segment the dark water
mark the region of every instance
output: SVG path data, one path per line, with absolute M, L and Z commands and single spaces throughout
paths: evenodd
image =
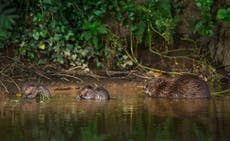
M 32 101 L 5 99 L 0 100 L 0 140 L 3 141 L 85 141 L 230 141 L 230 96 L 219 97 L 215 97 L 210 100 L 181 100 L 155 99 L 147 97 L 133 88 L 128 88 L 115 91 L 110 90 L 113 98 L 109 101 L 82 101 L 76 100 L 72 94 L 56 95 L 49 101 L 45 103 L 39 103 Z

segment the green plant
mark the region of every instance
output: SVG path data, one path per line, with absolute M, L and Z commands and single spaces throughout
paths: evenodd
M 196 25 L 194 29 L 194 32 L 198 34 L 206 36 L 210 36 L 213 35 L 213 31 L 212 28 L 214 24 L 213 19 L 212 21 L 211 9 L 213 2 L 213 0 L 195 0 L 196 4 L 200 9 L 201 10 L 200 14 L 202 18 L 201 19 Z
M 99 36 L 103 34 L 106 34 L 107 32 L 106 28 L 103 24 L 98 21 L 91 22 L 87 21 L 86 20 L 83 24 L 82 28 L 84 31 L 82 33 L 80 38 L 86 40 L 84 41 L 88 42 L 88 44 L 97 48 L 98 48 L 99 44 Z
M 222 9 L 218 9 L 216 18 L 219 20 L 222 20 L 227 22 L 230 27 L 230 8 L 220 8 Z
M 151 48 L 157 43 L 168 46 L 174 44 L 174 31 L 178 21 L 177 14 L 180 13 L 180 8 L 183 3 L 181 0 L 148 0 L 144 1 L 122 0 L 92 0 L 88 1 L 76 0 L 44 0 L 42 1 L 33 2 L 23 1 L 28 4 L 23 4 L 22 7 L 26 7 L 24 13 L 20 15 L 21 24 L 18 29 L 20 29 L 19 33 L 20 37 L 16 39 L 20 42 L 20 47 L 19 51 L 22 58 L 28 59 L 40 64 L 57 63 L 68 67 L 72 66 L 87 67 L 89 62 L 100 68 L 103 67 L 110 67 L 114 69 L 121 68 L 124 66 L 130 66 L 126 64 L 131 64 L 127 56 L 129 52 L 135 57 L 138 47 L 143 46 Z M 200 22 L 196 25 L 195 32 L 207 35 L 212 33 L 211 28 L 213 24 L 210 18 L 210 9 L 212 2 L 211 0 L 196 0 L 197 5 L 202 9 L 201 16 L 203 17 Z M 225 20 L 224 12 L 220 13 L 218 17 Z M 118 35 L 122 32 L 122 36 Z M 109 65 L 105 65 L 107 62 Z
M 23 56 L 27 56 L 31 60 L 35 61 L 38 63 L 46 64 L 51 61 L 56 62 L 62 64 L 66 66 L 78 66 L 85 67 L 87 66 L 86 61 L 90 55 L 90 49 L 81 47 L 76 32 L 80 30 L 80 27 L 75 28 L 70 26 L 70 22 L 73 22 L 79 18 L 74 19 L 72 15 L 76 15 L 76 13 L 73 9 L 70 13 L 68 9 L 73 7 L 73 3 L 71 1 L 67 1 L 62 4 L 57 0 L 49 1 L 51 0 L 46 0 L 44 1 L 40 1 L 31 11 L 29 15 L 32 19 L 32 23 L 29 24 L 31 28 L 25 29 L 23 35 L 21 44 L 20 53 Z M 79 26 L 82 24 L 78 22 Z M 70 15 L 64 15 L 68 13 Z M 78 15 L 81 17 L 81 14 Z
M 41 103 L 46 102 L 50 99 L 46 94 L 42 93 L 41 92 L 39 99 L 39 100 Z
M 11 5 L 10 5 L 12 1 L 9 1 L 4 0 L 0 1 L 0 47 L 1 49 L 4 45 L 4 44 L 10 36 L 12 32 L 14 26 L 16 22 L 15 20 L 16 20 L 18 16 L 17 16 L 15 7 L 14 7 Z
M 146 2 L 146 6 L 147 10 L 145 10 L 147 14 L 147 17 L 145 17 L 148 24 L 148 32 L 149 34 L 150 32 L 150 30 L 160 36 L 165 40 L 166 44 L 171 45 L 173 44 L 173 39 L 174 31 L 175 27 L 178 22 L 178 18 L 177 17 L 173 17 L 171 11 L 171 7 L 170 0 L 164 0 L 160 1 L 156 0 L 149 0 Z M 150 42 L 152 42 L 151 39 Z

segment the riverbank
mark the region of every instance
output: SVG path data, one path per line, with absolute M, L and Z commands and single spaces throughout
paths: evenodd
M 118 71 L 97 69 L 91 70 L 88 68 L 80 68 L 76 67 L 66 68 L 62 66 L 55 64 L 44 65 L 40 65 L 29 62 L 23 62 L 16 59 L 11 58 L 7 57 L 1 57 L 0 68 L 0 93 L 4 95 L 14 95 L 20 93 L 20 89 L 22 85 L 26 82 L 34 82 L 42 84 L 50 88 L 51 92 L 63 91 L 67 90 L 71 90 L 75 91 L 85 84 L 88 84 L 107 87 L 111 84 L 118 85 L 117 87 L 127 88 L 125 85 L 132 85 L 135 87 L 143 88 L 145 81 L 154 77 L 158 77 L 162 75 L 168 75 L 161 72 L 147 71 L 140 70 L 139 68 L 127 70 Z M 229 86 L 229 75 L 225 72 L 221 72 L 220 74 L 224 81 L 225 85 Z M 218 87 L 220 81 L 216 81 L 218 82 L 214 84 L 214 87 Z M 196 74 L 202 78 L 205 79 L 202 75 Z

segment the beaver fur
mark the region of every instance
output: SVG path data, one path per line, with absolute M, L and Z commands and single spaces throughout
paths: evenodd
M 32 82 L 27 82 L 29 83 L 25 83 L 22 87 L 21 91 L 22 91 L 23 98 L 32 99 L 39 97 L 42 95 L 46 97 L 51 97 L 50 91 L 43 85 L 34 83 Z
M 90 85 L 87 85 L 83 87 L 78 91 L 77 95 L 78 95 L 80 99 L 97 100 L 106 100 L 110 99 L 109 92 L 103 87 L 98 87 L 94 88 L 94 87 Z
M 182 75 L 172 78 L 154 78 L 147 82 L 147 83 L 144 87 L 144 92 L 150 96 L 152 97 L 169 98 L 210 98 L 210 93 L 207 85 L 206 82 L 197 76 L 193 75 Z

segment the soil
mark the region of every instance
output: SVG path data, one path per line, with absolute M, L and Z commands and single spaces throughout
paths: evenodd
M 0 95 L 15 95 L 20 93 L 20 89 L 23 84 L 27 82 L 32 82 L 39 83 L 48 87 L 52 94 L 69 93 L 76 94 L 77 90 L 82 86 L 86 84 L 96 85 L 98 86 L 102 86 L 108 89 L 115 87 L 126 87 L 125 85 L 133 87 L 142 87 L 144 81 L 149 78 L 139 71 L 101 71 L 95 70 L 97 71 L 79 70 L 81 69 L 70 71 L 55 65 L 49 66 L 50 65 L 40 66 L 27 62 L 18 62 L 9 58 L 6 59 L 1 61 L 0 64 L 1 69 L 0 74 L 1 72 L 0 79 Z
M 22 62 L 16 59 L 13 59 L 9 57 L 0 57 L 1 60 L 0 65 L 0 94 L 10 95 L 14 95 L 20 92 L 20 87 L 26 82 L 34 82 L 42 84 L 49 88 L 52 94 L 59 93 L 71 93 L 75 94 L 80 87 L 85 84 L 89 84 L 98 86 L 102 86 L 112 91 L 119 89 L 119 92 L 123 93 L 122 91 L 123 89 L 132 87 L 134 89 L 130 91 L 130 93 L 138 91 L 139 92 L 143 92 L 143 86 L 146 80 L 150 79 L 153 77 L 158 77 L 165 74 L 161 73 L 158 73 L 150 71 L 149 72 L 145 72 L 137 70 L 110 71 L 104 70 L 92 70 L 76 69 L 72 68 L 66 69 L 62 67 L 55 64 L 45 65 L 37 65 L 30 62 Z M 229 84 L 229 75 L 225 75 L 225 73 L 222 73 L 224 77 L 224 82 Z M 153 62 L 151 58 L 149 62 Z M 183 70 L 183 66 L 181 69 Z

